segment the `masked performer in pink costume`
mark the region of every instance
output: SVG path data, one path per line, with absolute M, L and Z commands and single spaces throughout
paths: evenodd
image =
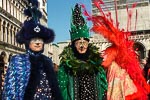
M 127 31 L 126 32 L 119 29 L 118 30 L 118 25 L 115 26 L 111 18 L 111 13 L 106 14 L 105 15 L 100 6 L 104 4 L 101 0 L 96 0 L 98 1 L 94 2 L 95 6 L 99 9 L 100 13 L 100 15 L 98 16 L 92 16 L 88 14 L 86 10 L 85 11 L 84 13 L 87 17 L 88 15 L 88 20 L 91 20 L 93 24 L 93 27 L 90 29 L 94 32 L 103 35 L 112 45 L 105 50 L 104 51 L 101 56 L 104 58 L 103 61 L 102 65 L 108 70 L 107 74 L 108 86 L 107 96 L 107 100 L 148 100 L 147 95 L 149 91 L 149 87 L 144 78 L 143 75 L 142 69 L 140 68 L 140 64 L 137 58 L 137 56 L 133 48 L 134 41 L 128 39 L 131 33 Z

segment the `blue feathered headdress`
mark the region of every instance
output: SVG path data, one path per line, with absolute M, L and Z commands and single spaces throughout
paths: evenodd
M 20 44 L 24 44 L 29 43 L 29 41 L 33 38 L 38 37 L 43 39 L 44 43 L 49 43 L 53 41 L 55 37 L 54 31 L 53 30 L 46 27 L 40 24 L 40 19 L 42 16 L 42 14 L 38 7 L 39 6 L 38 4 L 38 0 L 27 0 L 29 5 L 28 5 L 27 9 L 24 10 L 24 13 L 27 17 L 27 19 L 25 20 L 21 29 L 17 34 L 16 37 L 16 41 Z

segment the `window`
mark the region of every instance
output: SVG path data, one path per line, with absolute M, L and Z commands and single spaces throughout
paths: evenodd
M 0 7 L 2 7 L 3 1 L 4 0 L 0 0 Z
M 2 39 L 4 42 L 5 38 L 5 28 L 6 22 L 4 20 L 3 25 L 3 33 L 2 31 L 3 39 Z
M 2 20 L 0 18 L 0 32 L 1 30 L 2 24 Z
M 7 44 L 9 41 L 9 24 L 7 24 L 7 35 L 6 33 L 7 39 L 6 37 L 7 41 L 6 39 Z

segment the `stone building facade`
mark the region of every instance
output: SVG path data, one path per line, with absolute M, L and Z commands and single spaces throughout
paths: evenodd
M 139 54 L 141 59 L 143 59 L 147 57 L 148 52 L 150 49 L 150 14 L 150 0 L 116 0 L 117 5 L 116 6 L 118 10 L 117 12 L 117 16 L 119 24 L 119 28 L 122 29 L 127 30 L 132 32 L 132 36 L 129 38 L 132 39 L 135 41 L 134 48 L 138 50 L 137 51 Z M 116 16 L 115 5 L 114 0 L 102 0 L 105 2 L 105 6 L 103 10 L 107 10 L 105 8 L 111 12 L 112 18 L 114 21 L 115 23 Z M 94 35 L 92 39 L 93 42 L 99 47 L 103 50 L 109 46 L 111 44 L 109 43 L 98 35 Z M 99 15 L 99 12 L 97 8 L 92 4 L 92 9 L 93 15 Z M 128 21 L 128 17 L 126 16 L 130 16 L 127 13 L 127 5 L 128 7 L 128 11 L 130 11 L 132 15 L 131 20 L 132 21 Z M 136 7 L 134 8 L 132 8 L 133 3 L 134 4 L 136 4 Z M 93 0 L 92 1 L 93 3 Z
M 10 57 L 9 56 L 9 54 L 14 53 L 12 54 L 21 53 L 25 51 L 24 49 L 24 46 L 22 45 L 17 44 L 15 40 L 15 36 L 17 32 L 20 28 L 23 21 L 24 21 L 25 17 L 23 13 L 24 8 L 25 10 L 26 4 L 25 0 L 0 0 L 1 1 L 0 4 L 0 52 L 2 52 L 2 51 L 6 52 L 6 58 Z

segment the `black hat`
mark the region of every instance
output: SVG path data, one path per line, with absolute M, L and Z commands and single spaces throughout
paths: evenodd
M 33 38 L 42 38 L 44 42 L 45 43 L 49 43 L 53 41 L 55 37 L 54 31 L 51 29 L 44 26 L 40 24 L 40 19 L 42 16 L 42 14 L 38 7 L 38 0 L 28 0 L 29 5 L 28 5 L 27 9 L 24 10 L 24 13 L 27 17 L 27 19 L 25 20 L 21 29 L 16 35 L 16 41 L 20 44 L 24 44 L 29 43 L 29 41 Z

